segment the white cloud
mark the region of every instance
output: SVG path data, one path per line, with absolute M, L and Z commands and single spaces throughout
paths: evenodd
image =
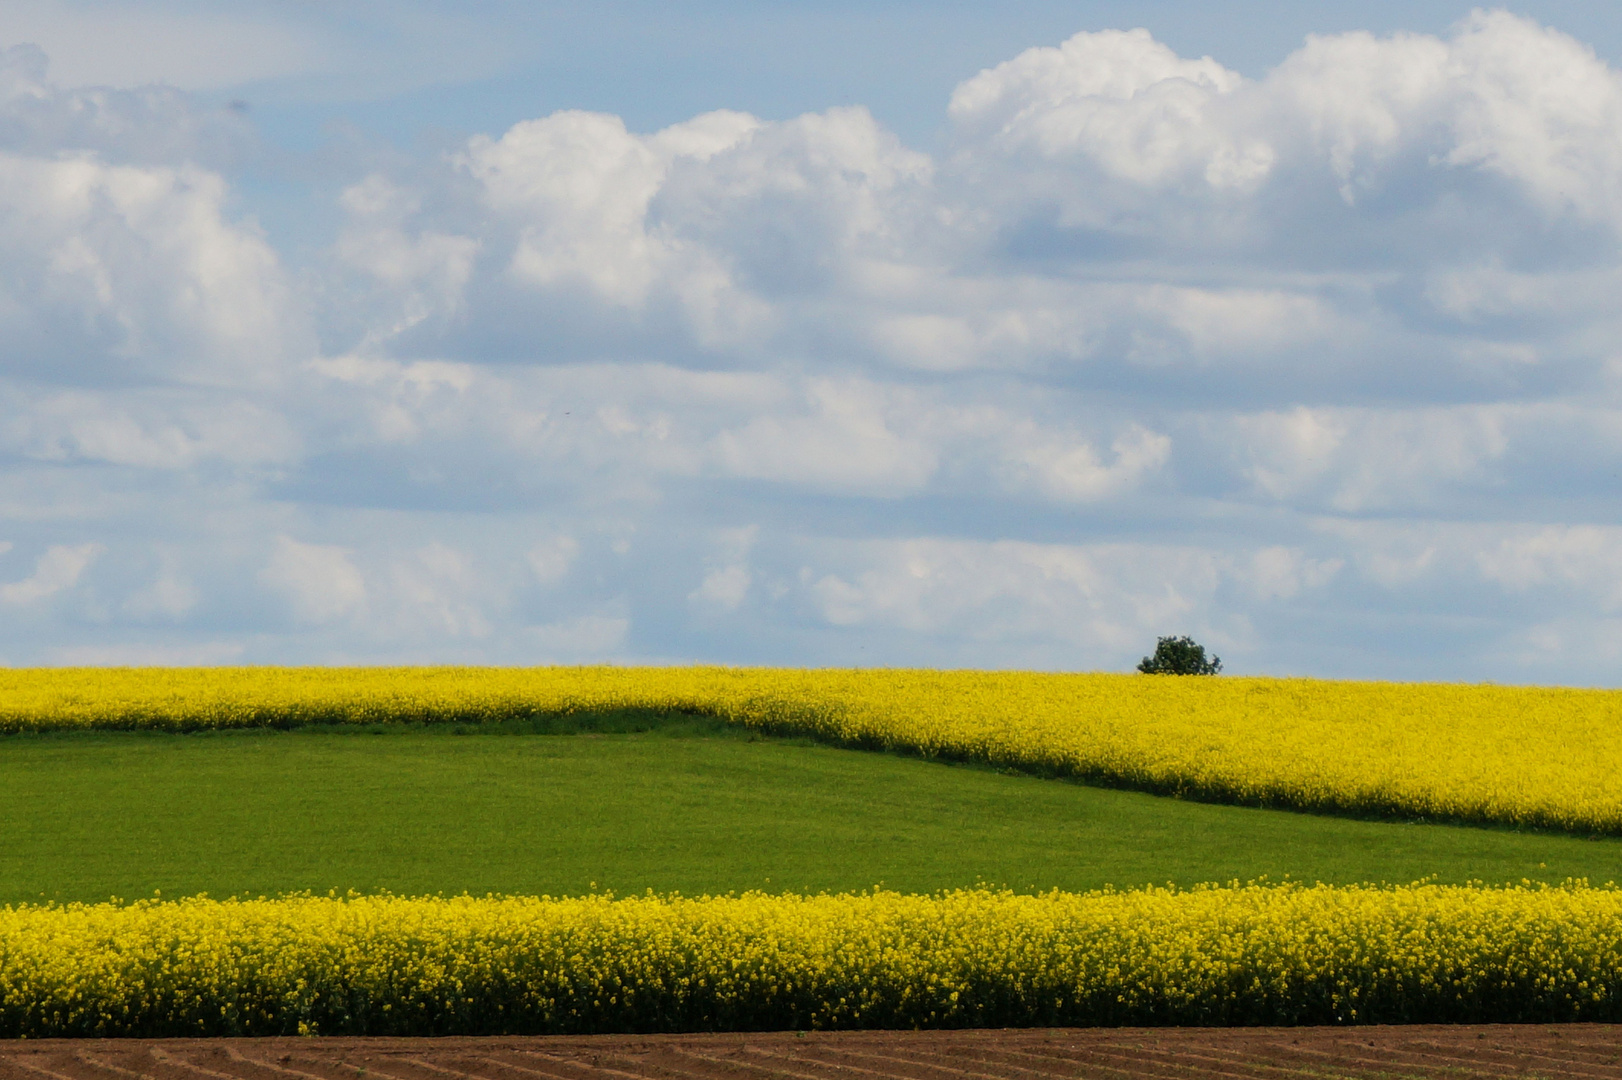
M 1622 78 L 1596 57 L 1591 47 L 1503 11 L 1473 14 L 1453 44 L 1450 67 L 1463 93 L 1452 120 L 1455 142 L 1446 160 L 1452 165 L 1479 166 L 1519 181 L 1552 211 L 1573 210 L 1616 226 L 1622 210 Z
M 422 209 L 418 194 L 399 188 L 384 176 L 375 174 L 344 190 L 339 201 L 350 216 L 335 248 L 339 261 L 371 277 L 383 291 L 394 293 L 393 303 L 398 307 L 395 321 L 372 326 L 366 334 L 365 346 L 372 348 L 434 316 L 452 315 L 461 309 L 480 244 L 474 237 L 426 228 L 410 228 Z
M 1204 608 L 1223 577 L 1219 559 L 1199 549 L 1158 546 L 1040 544 L 1012 541 L 981 542 L 929 539 L 866 543 L 847 556 L 858 564 L 853 573 L 812 575 L 806 586 L 824 618 L 837 626 L 879 625 L 924 634 L 1003 642 L 1051 639 L 1094 647 L 1114 659 L 1166 627 L 1209 618 Z
M 1320 341 L 1333 331 L 1355 333 L 1322 300 L 1281 290 L 1192 288 L 1163 286 L 1146 290 L 1141 300 L 1144 312 L 1181 340 L 1189 353 L 1198 358 L 1235 354 L 1280 353 L 1287 349 Z
M 562 662 L 600 661 L 611 659 L 621 652 L 629 629 L 630 621 L 622 617 L 590 615 L 526 628 L 524 632 L 525 643 L 534 653 L 535 662 L 557 661 Z
M 1622 529 L 1615 527 L 1577 526 L 1550 526 L 1529 534 L 1507 538 L 1476 556 L 1482 576 L 1515 592 L 1553 585 L 1580 594 L 1590 603 L 1598 602 L 1607 613 L 1622 607 Z
M 196 607 L 200 599 L 200 593 L 193 583 L 170 567 L 166 567 L 155 580 L 145 587 L 131 594 L 122 605 L 124 611 L 137 618 L 153 618 L 181 619 Z
M 482 186 L 488 205 L 497 213 L 511 216 L 520 231 L 509 271 L 525 283 L 542 286 L 580 282 L 614 305 L 640 307 L 662 266 L 677 257 L 676 243 L 648 226 L 649 207 L 674 163 L 683 157 L 706 161 L 744 138 L 760 124 L 753 117 L 731 112 L 712 113 L 646 138 L 630 134 L 619 117 L 570 110 L 514 126 L 499 141 L 476 136 L 462 161 L 465 168 Z
M 544 585 L 555 585 L 562 581 L 573 567 L 579 553 L 579 543 L 571 536 L 558 536 L 537 544 L 528 551 L 526 559 L 537 581 Z
M 7 403 L 9 416 L 0 421 L 0 438 L 29 458 L 46 461 L 77 462 L 90 461 L 144 468 L 182 470 L 210 460 L 243 466 L 286 464 L 297 458 L 301 440 L 282 413 L 240 398 L 193 394 L 63 391 L 52 393 L 15 393 Z
M 823 322 L 823 312 L 796 311 L 796 301 L 839 287 L 852 275 L 886 274 L 891 261 L 908 257 L 932 171 L 930 158 L 904 147 L 862 108 L 842 108 L 771 124 L 738 112 L 717 111 L 648 135 L 631 132 L 617 116 L 569 110 L 515 125 L 499 138 L 476 136 L 451 161 L 451 169 L 392 179 L 378 174 L 349 189 L 344 198 L 350 221 L 339 254 L 373 280 L 373 342 L 427 320 L 412 341 L 465 337 L 477 324 L 531 341 L 544 325 L 564 332 L 554 345 L 596 352 L 596 336 L 668 349 L 673 332 L 702 350 L 750 355 Z M 458 319 L 434 320 L 428 315 L 449 312 L 466 300 Z M 854 331 L 871 349 L 864 323 Z
M 780 366 L 785 362 L 936 373 L 1088 364 L 1095 380 L 1123 358 L 1155 369 L 1224 364 L 1248 384 L 1422 383 L 1421 374 L 1513 355 L 1539 362 L 1593 346 L 1554 327 L 1545 351 L 1519 340 L 1479 341 L 1481 318 L 1547 318 L 1576 308 L 1597 319 L 1614 290 L 1615 267 L 1595 267 L 1581 227 L 1590 219 L 1622 224 L 1604 191 L 1622 141 L 1606 123 L 1618 76 L 1569 39 L 1503 13 L 1466 20 L 1453 37 L 1342 35 L 1314 38 L 1264 80 L 1247 82 L 1212 59 L 1182 59 L 1141 31 L 1081 33 L 1056 48 L 1037 48 L 965 81 L 952 97 L 953 147 L 939 163 L 904 147 L 860 109 L 835 109 L 776 123 L 720 111 L 650 134 L 633 133 L 614 115 L 564 111 L 469 141 L 450 172 L 371 176 L 344 195 L 351 223 L 339 251 L 381 290 L 365 342 L 374 347 L 415 326 L 402 352 L 497 348 L 507 357 L 652 353 L 691 367 Z M 1440 344 L 1418 313 L 1426 312 L 1478 327 L 1472 339 Z M 1417 304 L 1398 281 L 1420 273 Z M 1529 111 L 1509 108 L 1518 87 L 1530 95 Z M 1568 249 L 1582 269 L 1556 267 Z
M 490 635 L 492 627 L 477 597 L 481 589 L 473 565 L 465 554 L 436 540 L 394 561 L 390 579 L 390 598 L 396 607 L 389 620 L 392 630 L 430 633 L 454 638 L 465 637 L 481 638 Z
M 1473 406 L 1424 410 L 1318 409 L 1299 407 L 1287 413 L 1269 413 L 1235 419 L 1238 448 L 1250 460 L 1245 470 L 1258 491 L 1279 500 L 1321 500 L 1335 509 L 1349 512 L 1426 504 L 1445 486 L 1487 481 L 1486 467 L 1504 456 L 1508 448 L 1505 409 Z
M 697 589 L 690 593 L 688 598 L 701 608 L 718 612 L 729 612 L 737 609 L 745 600 L 753 581 L 753 574 L 747 565 L 735 564 L 709 571 Z
M 48 77 L 49 58 L 35 43 L 7 46 L 0 38 L 0 147 L 19 155 L 48 159 L 74 152 L 93 153 L 115 164 L 152 166 L 188 162 L 201 165 L 228 165 L 249 154 L 252 141 L 249 125 L 233 110 L 202 107 L 170 85 L 149 85 L 133 90 L 111 90 L 105 83 L 62 89 Z
M 33 574 L 19 581 L 0 585 L 0 601 L 15 605 L 31 604 L 71 588 L 76 585 L 92 561 L 106 549 L 99 543 L 88 543 L 73 546 L 52 545 L 37 560 Z
M 950 99 L 940 154 L 910 149 L 859 106 L 770 121 L 722 110 L 646 133 L 607 113 L 559 111 L 428 154 L 339 135 L 319 181 L 264 190 L 278 165 L 241 117 L 173 89 L 79 89 L 52 84 L 37 50 L 13 50 L 0 65 L 0 508 L 14 541 L 55 561 L 0 589 L 17 610 L 7 657 L 116 656 L 161 628 L 163 655 L 273 660 L 698 658 L 745 662 L 1128 666 L 1162 633 L 1194 632 L 1240 669 L 1409 676 L 1610 678 L 1602 651 L 1572 644 L 1614 622 L 1619 598 L 1612 504 L 1622 457 L 1622 382 L 1617 375 L 1622 83 L 1583 46 L 1529 21 L 1501 13 L 1471 16 L 1446 36 L 1316 36 L 1262 78 L 1243 79 L 1218 58 L 1183 58 L 1142 31 L 1083 33 L 968 76 Z M 44 603 L 83 587 L 84 604 Z
M 1585 45 L 1502 11 L 1474 14 L 1447 40 L 1406 33 L 1379 39 L 1363 32 L 1313 38 L 1262 81 L 1248 84 L 1212 60 L 1182 60 L 1142 31 L 1080 33 L 1056 49 L 1039 47 L 962 84 L 950 107 L 963 158 L 1023 187 L 1060 200 L 1070 221 L 1097 222 L 1109 201 L 1148 205 L 1134 193 L 1176 184 L 1189 196 L 1256 194 L 1267 184 L 1303 185 L 1302 169 L 1321 169 L 1347 206 L 1386 192 L 1400 163 L 1416 156 L 1429 185 L 1455 186 L 1467 172 L 1482 170 L 1508 178 L 1539 205 L 1557 213 L 1571 211 L 1616 225 L 1619 210 L 1616 162 L 1622 154 L 1622 81 Z M 1062 191 L 1056 169 L 1082 170 L 1115 182 L 1105 191 Z M 1022 179 L 996 164 L 1001 158 L 1019 163 Z M 1169 198 L 1155 212 L 1164 213 L 1177 203 Z
M 927 484 L 937 465 L 936 453 L 927 441 L 892 431 L 884 390 L 867 384 L 816 381 L 805 386 L 804 415 L 760 415 L 736 430 L 724 431 L 713 439 L 714 454 L 721 468 L 729 475 L 807 485 L 819 489 L 889 495 L 917 490 Z
M 961 138 L 991 145 L 1001 156 L 1085 160 L 1108 176 L 1155 187 L 1196 176 L 1215 188 L 1250 187 L 1268 175 L 1275 153 L 1265 142 L 1234 137 L 1217 113 L 1217 103 L 1243 86 L 1241 77 L 1211 59 L 1184 60 L 1140 29 L 1077 34 L 1057 48 L 1034 48 L 961 84 L 953 94 L 948 112 Z
M 1132 488 L 1147 474 L 1159 470 L 1169 458 L 1172 443 L 1168 437 L 1134 425 L 1112 442 L 1113 462 L 1105 463 L 1089 443 L 1063 439 L 1026 421 L 1017 424 L 1008 440 L 1007 460 L 1016 488 L 1028 483 L 1052 499 L 1068 502 L 1096 501 Z
M 39 159 L 0 152 L 0 242 L 7 254 L 0 262 L 0 326 L 8 342 L 0 350 L 0 364 L 36 378 L 177 380 L 200 385 L 263 385 L 275 381 L 287 347 L 298 341 L 297 319 L 273 249 L 252 230 L 230 222 L 224 214 L 225 184 L 219 175 L 189 167 L 111 166 L 86 153 Z
M 717 563 L 708 570 L 698 588 L 689 593 L 687 599 L 699 611 L 710 614 L 723 614 L 735 611 L 743 605 L 756 581 L 756 576 L 747 559 L 759 536 L 759 526 L 751 526 L 721 530 L 716 538 L 715 555 Z
M 0 51 L 0 343 L 0 375 L 75 387 L 152 383 L 265 388 L 276 383 L 292 352 L 309 346 L 310 311 L 288 282 L 278 255 L 256 224 L 236 218 L 226 172 L 251 155 L 252 134 L 230 110 L 205 109 L 173 88 L 149 87 L 139 91 L 60 88 L 47 79 L 45 55 L 31 45 Z
M 366 580 L 351 560 L 352 552 L 342 546 L 305 543 L 284 535 L 276 538 L 274 549 L 268 563 L 258 576 L 262 582 L 286 596 L 300 620 L 310 623 L 329 623 L 355 615 L 365 608 L 367 600 Z
M 1341 558 L 1313 559 L 1297 549 L 1280 546 L 1272 546 L 1255 552 L 1245 574 L 1253 590 L 1262 600 L 1291 599 L 1303 592 L 1319 588 L 1330 582 L 1345 564 Z

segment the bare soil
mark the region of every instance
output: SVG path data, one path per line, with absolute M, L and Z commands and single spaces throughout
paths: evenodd
M 317 1038 L 0 1041 L 0 1079 L 109 1080 L 151 1076 L 163 1080 L 288 1080 L 457 1080 L 999 1080 L 1221 1077 L 1237 1080 L 1280 1080 L 1284 1078 L 1517 1077 L 1622 1078 L 1622 1027 L 1595 1025 L 1208 1029 L 1095 1029 L 558 1037 L 429 1038 Z

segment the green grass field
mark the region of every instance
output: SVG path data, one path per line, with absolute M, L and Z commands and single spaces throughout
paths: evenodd
M 1564 880 L 1622 881 L 1622 841 L 1430 825 L 1361 821 L 1200 804 L 787 740 L 754 739 L 702 721 L 676 721 L 650 732 L 636 717 L 597 717 L 583 735 L 460 736 L 439 731 L 14 736 L 0 739 L 0 902 L 187 895 L 256 895 L 298 890 L 574 894 L 590 891 L 858 890 L 878 885 L 905 891 L 929 891 L 984 882 L 1025 890 L 1280 878 L 1349 882 Z

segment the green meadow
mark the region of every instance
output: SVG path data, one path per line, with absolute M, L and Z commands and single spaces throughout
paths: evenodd
M 551 721 L 477 729 L 315 729 L 204 734 L 75 734 L 0 737 L 0 903 L 273 894 L 295 891 L 564 894 L 589 892 L 857 891 L 878 886 L 918 893 L 988 883 L 1022 891 L 1285 879 L 1334 882 L 1622 880 L 1622 840 L 1328 817 L 1197 803 L 794 740 L 758 738 L 701 720 L 609 715 L 564 728 Z

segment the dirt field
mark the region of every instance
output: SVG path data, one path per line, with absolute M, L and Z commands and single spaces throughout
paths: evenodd
M 1569 1025 L 1541 1026 L 1212 1029 L 1121 1029 L 941 1032 L 893 1032 L 525 1038 L 369 1039 L 356 1038 L 0 1042 L 0 1078 L 116 1080 L 151 1076 L 168 1080 L 310 1078 L 445 1080 L 461 1077 L 524 1080 L 1031 1080 L 1037 1077 L 1118 1078 L 1226 1077 L 1271 1080 L 1286 1077 L 1622 1077 L 1622 1027 Z

